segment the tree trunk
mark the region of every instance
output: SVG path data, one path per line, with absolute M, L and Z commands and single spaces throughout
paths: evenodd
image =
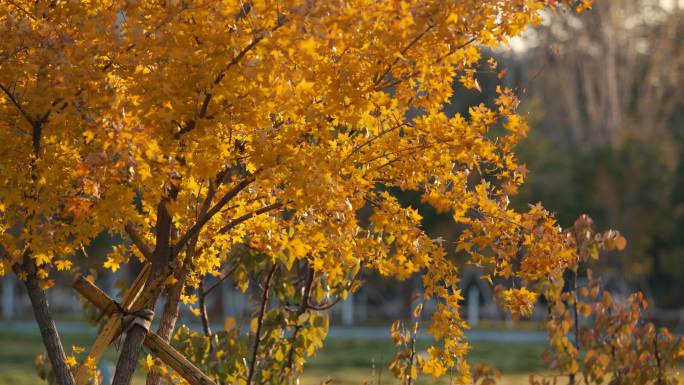
M 22 267 L 27 274 L 24 284 L 26 288 L 31 302 L 34 315 L 40 331 L 43 342 L 46 348 L 48 357 L 59 385 L 74 385 L 74 378 L 66 362 L 66 356 L 54 321 L 50 311 L 45 290 L 40 287 L 40 283 L 36 273 L 36 267 L 32 261 L 27 257 Z
M 165 270 L 170 261 L 171 253 L 171 240 L 172 218 L 166 206 L 168 202 L 174 201 L 179 191 L 174 187 L 169 191 L 169 195 L 160 201 L 157 207 L 156 238 L 155 247 L 151 264 L 151 272 L 147 281 L 148 285 L 166 274 Z M 134 325 L 128 332 L 119 356 L 112 385 L 129 385 L 133 376 L 147 330 L 139 325 Z M 150 298 L 144 309 L 153 311 L 163 288 L 146 289 L 144 290 L 155 290 L 150 293 Z
M 115 373 L 112 383 L 112 385 L 129 385 L 131 382 L 132 376 L 137 365 L 138 358 L 142 349 L 142 345 L 147 332 L 142 326 L 135 325 L 128 332 L 117 362 Z
M 162 316 L 160 320 L 160 326 L 157 334 L 164 339 L 164 341 L 169 342 L 179 315 L 179 307 L 180 299 L 186 280 L 186 278 L 190 271 L 190 267 L 192 263 L 192 259 L 195 254 L 198 236 L 196 235 L 190 238 L 187 248 L 185 260 L 179 274 L 175 276 L 177 281 L 171 288 L 167 290 L 167 297 Z M 161 384 L 163 379 L 160 373 L 152 371 L 147 374 L 146 385 L 157 385 Z M 204 202 L 202 210 L 202 215 L 206 214 L 208 203 Z
M 167 297 L 162 316 L 160 320 L 160 325 L 157 334 L 168 343 L 178 318 L 180 297 L 183 286 L 183 282 L 179 280 L 177 283 L 167 290 Z M 159 385 L 163 379 L 160 373 L 156 371 L 150 371 L 147 376 L 146 385 Z

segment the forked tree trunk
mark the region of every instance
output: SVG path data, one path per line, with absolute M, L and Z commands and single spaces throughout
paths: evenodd
M 165 269 L 170 261 L 171 247 L 170 241 L 171 233 L 172 219 L 166 207 L 167 203 L 177 197 L 178 190 L 174 188 L 169 193 L 168 197 L 159 202 L 157 209 L 156 240 L 151 267 L 151 272 L 147 282 L 149 283 L 153 282 L 164 274 Z M 137 363 L 147 331 L 141 326 L 136 324 L 128 331 L 118 359 L 112 385 L 129 385 L 136 367 Z M 150 301 L 146 304 L 145 309 L 153 311 L 161 291 L 151 293 Z
M 171 336 L 174 330 L 179 314 L 179 310 L 180 298 L 192 263 L 192 259 L 195 255 L 198 236 L 194 235 L 189 241 L 187 248 L 185 261 L 179 274 L 175 277 L 177 282 L 167 290 L 166 301 L 160 321 L 160 325 L 157 334 L 167 342 L 170 342 Z M 152 371 L 147 374 L 146 385 L 161 385 L 163 378 L 160 373 L 156 371 Z M 206 215 L 211 198 L 208 198 L 203 204 L 201 211 L 201 215 Z M 213 192 L 210 192 L 208 197 L 213 196 Z
M 40 287 L 40 282 L 36 274 L 36 265 L 27 257 L 23 265 L 24 272 L 27 274 L 24 284 L 26 288 L 31 302 L 34 315 L 40 330 L 41 336 L 47 352 L 48 358 L 52 366 L 57 381 L 59 385 L 74 385 L 74 378 L 66 362 L 66 356 L 54 321 L 52 317 L 47 299 L 46 291 Z

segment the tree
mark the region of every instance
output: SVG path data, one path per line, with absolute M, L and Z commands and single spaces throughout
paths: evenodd
M 506 65 L 510 74 L 522 74 L 512 82 L 527 93 L 525 109 L 531 111 L 533 132 L 517 154 L 531 169 L 530 177 L 518 198 L 524 204 L 532 195 L 557 213 L 559 221 L 568 223 L 583 212 L 590 212 L 597 223 L 619 229 L 631 241 L 626 254 L 605 259 L 601 272 L 625 276 L 642 287 L 651 301 L 659 308 L 675 308 L 681 306 L 681 301 L 665 294 L 680 285 L 682 276 L 681 215 L 677 209 L 681 204 L 681 116 L 682 91 L 679 82 L 683 71 L 682 10 L 677 1 L 669 3 L 650 0 L 618 0 L 597 3 L 593 10 L 579 15 L 568 12 L 555 12 L 543 26 L 532 32 L 528 49 Z M 539 103 L 553 97 L 556 103 Z
M 114 270 L 133 256 L 152 266 L 147 284 L 156 290 L 140 311 L 152 311 L 163 291 L 167 293 L 159 334 L 168 339 L 174 330 L 180 301 L 204 300 L 203 279 L 208 275 L 230 275 L 243 289 L 256 282 L 260 300 L 252 322 L 248 348 L 235 343 L 235 352 L 216 349 L 215 354 L 241 362 L 215 375 L 222 380 L 233 379 L 245 383 L 276 381 L 296 374 L 324 337 L 327 323 L 320 312 L 358 287 L 357 273 L 368 269 L 400 280 L 419 273 L 425 290 L 424 299 L 438 302 L 429 330 L 436 340 L 419 369 L 438 378 L 449 370 L 463 383 L 470 381 L 461 316 L 456 262 L 446 257 L 445 245 L 422 232 L 420 213 L 397 200 L 394 189 L 417 191 L 423 201 L 464 227 L 456 246 L 492 278 L 503 278 L 515 286 L 505 290 L 504 303 L 512 312 L 526 314 L 536 300 L 541 282 L 561 282 L 577 251 L 549 212 L 539 204 L 517 213 L 508 203 L 524 180 L 525 168 L 517 162 L 513 148 L 527 133 L 526 118 L 516 113 L 518 101 L 512 91 L 498 86 L 492 106 L 472 106 L 467 114 L 448 116 L 441 110 L 452 95 L 453 80 L 476 90 L 481 47 L 499 47 L 530 24 L 539 24 L 541 11 L 558 3 L 554 0 L 444 1 L 197 1 L 116 1 L 100 3 L 11 1 L 3 3 L 0 23 L 5 40 L 0 45 L 2 140 L 3 266 L 14 269 L 28 286 L 50 360 L 61 385 L 73 383 L 43 292 L 51 270 L 72 268 L 69 257 L 103 230 L 129 240 L 114 249 L 103 265 Z M 147 331 L 134 323 L 125 335 L 113 384 L 129 384 Z M 268 298 L 279 298 L 284 306 L 268 310 Z M 211 352 L 213 335 L 204 324 Z M 155 385 L 160 379 L 152 372 L 147 381 Z

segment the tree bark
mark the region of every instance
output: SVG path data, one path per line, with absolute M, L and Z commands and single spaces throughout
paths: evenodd
M 179 281 L 167 290 L 167 298 L 160 321 L 160 325 L 157 333 L 164 341 L 169 342 L 172 333 L 178 318 L 180 298 L 183 286 L 183 281 Z M 146 385 L 160 385 L 163 379 L 160 372 L 154 371 L 150 371 L 147 376 Z
M 37 275 L 36 266 L 30 257 L 30 253 L 28 249 L 24 256 L 24 260 L 21 266 L 15 264 L 15 273 L 25 272 L 27 276 L 24 282 L 30 299 L 37 324 L 57 381 L 61 385 L 73 385 L 75 380 L 66 362 L 66 356 L 54 321 L 52 317 L 47 299 L 46 291 L 40 287 L 40 281 Z M 36 172 L 36 160 L 40 157 L 42 134 L 42 126 L 47 120 L 51 112 L 49 108 L 42 118 L 34 120 L 23 114 L 32 126 L 32 148 L 34 157 L 31 161 L 29 167 L 29 173 L 31 180 L 31 189 L 28 195 L 30 200 L 37 204 L 39 203 L 37 191 L 35 186 L 38 180 Z M 35 213 L 29 212 L 26 223 L 30 223 Z
M 165 205 L 176 198 L 178 191 L 175 187 L 169 191 L 169 196 L 161 200 L 157 207 L 156 239 L 151 266 L 151 272 L 147 282 L 151 283 L 158 279 L 164 272 L 170 261 L 171 249 L 171 238 L 172 218 Z M 138 325 L 134 325 L 128 332 L 119 356 L 112 385 L 130 385 L 133 374 L 137 365 L 137 361 L 147 332 L 144 328 Z M 160 288 L 158 292 L 152 293 L 151 297 L 144 309 L 153 310 L 161 292 Z
M 204 291 L 204 282 L 202 278 L 199 283 L 198 291 L 200 292 L 199 299 L 199 307 L 201 318 L 203 330 L 206 337 L 212 337 L 212 333 L 208 316 L 206 302 L 206 295 Z M 211 349 L 213 349 L 212 343 L 210 338 L 209 343 Z
M 179 310 L 180 298 L 184 288 L 187 276 L 190 272 L 193 258 L 195 254 L 198 238 L 197 234 L 191 238 L 186 249 L 186 256 L 182 267 L 179 272 L 175 277 L 177 281 L 171 288 L 167 290 L 167 296 L 166 301 L 160 321 L 160 326 L 157 333 L 164 341 L 169 342 L 177 321 L 179 314 Z M 155 371 L 150 371 L 147 376 L 146 385 L 157 385 L 161 384 L 163 379 L 160 373 Z M 213 188 L 210 188 L 207 199 L 203 203 L 201 211 L 201 215 L 205 215 L 213 195 Z M 174 258 L 173 253 L 168 258 Z
M 66 362 L 66 356 L 54 321 L 52 317 L 47 299 L 46 291 L 40 287 L 40 283 L 36 273 L 36 265 L 27 257 L 22 267 L 27 274 L 24 284 L 26 288 L 31 302 L 34 315 L 40 330 L 41 336 L 56 378 L 59 385 L 74 385 L 74 378 Z
M 136 325 L 128 332 L 117 362 L 115 373 L 112 383 L 112 385 L 129 385 L 136 367 L 138 358 L 142 349 L 141 348 L 147 332 L 143 327 Z
M 264 316 L 266 312 L 266 310 L 271 282 L 277 268 L 277 264 L 274 263 L 268 274 L 264 285 L 258 317 L 257 328 L 255 334 L 255 340 L 253 346 L 252 354 L 248 374 L 246 381 L 246 385 L 251 385 L 253 377 L 255 373 L 257 357 L 258 357 L 259 346 L 261 342 L 261 334 Z
M 158 330 L 157 334 L 163 338 L 168 342 L 175 327 L 178 318 L 180 298 L 184 284 L 184 281 L 179 281 L 169 289 L 167 295 L 167 299 L 160 322 L 160 326 Z

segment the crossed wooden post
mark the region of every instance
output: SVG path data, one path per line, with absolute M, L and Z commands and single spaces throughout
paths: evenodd
M 122 331 L 124 324 L 124 313 L 134 312 L 142 308 L 148 301 L 150 296 L 157 290 L 159 285 L 163 285 L 165 280 L 158 278 L 145 288 L 145 284 L 150 273 L 150 266 L 148 263 L 139 274 L 134 282 L 125 294 L 121 305 L 117 303 L 93 283 L 81 275 L 76 276 L 71 286 L 86 299 L 98 308 L 106 315 L 110 317 L 98 336 L 89 353 L 88 360 L 95 363 L 99 362 L 107 347 Z M 212 380 L 156 333 L 148 332 L 144 340 L 144 345 L 150 350 L 151 354 L 159 359 L 165 364 L 171 368 L 192 385 L 217 385 Z M 77 369 L 75 375 L 76 385 L 85 385 L 88 379 L 88 368 L 82 363 Z

